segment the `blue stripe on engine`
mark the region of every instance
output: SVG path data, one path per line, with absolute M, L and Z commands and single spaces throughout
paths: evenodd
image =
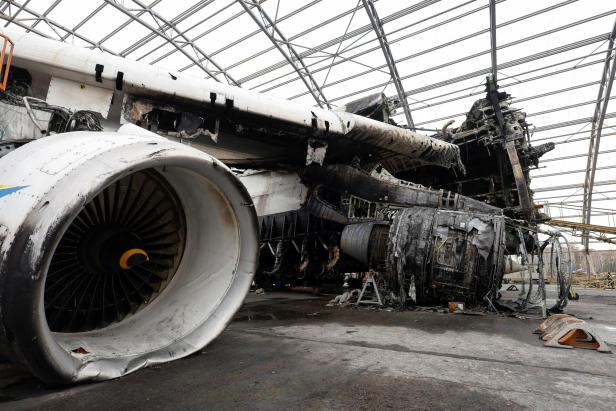
M 24 188 L 29 187 L 27 186 L 13 186 L 15 187 L 0 188 L 0 198 L 16 192 Z

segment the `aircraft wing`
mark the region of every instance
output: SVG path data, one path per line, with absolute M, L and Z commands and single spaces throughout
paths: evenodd
M 67 79 L 94 88 L 101 88 L 113 93 L 113 102 L 121 101 L 119 123 L 131 122 L 205 149 L 228 165 L 240 167 L 275 167 L 292 168 L 314 162 L 347 163 L 357 157 L 363 161 L 378 162 L 384 159 L 406 168 L 429 164 L 445 167 L 462 167 L 458 146 L 385 123 L 350 113 L 319 108 L 274 97 L 207 79 L 193 78 L 180 73 L 171 73 L 161 68 L 47 39 L 32 34 L 8 32 L 15 44 L 14 65 L 31 70 L 40 70 L 60 79 Z M 100 113 L 113 120 L 113 104 L 108 113 Z

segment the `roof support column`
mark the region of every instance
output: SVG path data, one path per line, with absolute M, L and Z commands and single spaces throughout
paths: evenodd
M 173 29 L 178 35 L 183 43 L 190 46 L 197 56 L 196 57 L 187 52 L 182 45 L 177 42 L 174 38 L 166 34 L 162 28 L 156 28 L 135 14 L 133 9 L 130 10 L 116 0 L 105 0 L 103 1 L 123 13 L 134 21 L 149 29 L 153 33 L 157 35 L 176 48 L 179 52 L 185 56 L 214 80 L 220 82 L 215 74 L 222 74 L 229 83 L 235 85 L 239 86 L 236 80 L 219 65 L 214 61 L 171 22 L 163 18 L 150 7 L 144 4 L 139 0 L 131 0 L 142 9 L 138 12 L 148 13 L 155 21 L 163 23 L 163 27 L 167 27 Z M 212 64 L 218 71 L 218 73 L 213 72 L 201 63 L 200 59 L 201 57 Z
M 408 127 L 412 130 L 415 130 L 415 127 L 402 83 L 392 54 L 381 22 L 379 18 L 375 7 L 372 0 L 362 0 L 365 9 L 378 39 L 390 72 L 391 78 L 396 89 L 400 104 L 402 106 L 406 119 Z
M 614 26 L 609 38 L 608 47 L 600 84 L 599 91 L 591 124 L 591 132 L 584 185 L 582 217 L 582 224 L 590 224 L 592 209 L 592 200 L 596 168 L 604 120 L 605 120 L 609 101 L 616 72 L 616 50 L 614 50 L 614 43 L 616 39 L 616 20 Z M 587 256 L 587 271 L 590 276 L 591 266 L 589 257 L 589 242 L 588 231 L 584 231 L 582 240 Z
M 490 25 L 491 57 L 491 64 L 492 76 L 495 84 L 497 85 L 497 53 L 496 30 L 496 0 L 490 0 L 489 5 Z
M 245 0 L 236 0 L 251 17 L 261 30 L 270 40 L 279 52 L 284 56 L 287 61 L 294 69 L 310 93 L 316 101 L 318 106 L 322 108 L 324 103 L 328 108 L 331 108 L 330 104 L 319 85 L 314 78 L 300 55 L 278 28 L 275 23 L 269 16 L 258 1 L 249 2 Z M 254 6 L 263 18 L 272 29 L 271 32 L 248 5 Z M 286 46 L 286 50 L 280 45 L 282 44 Z M 274 36 L 277 35 L 278 39 Z

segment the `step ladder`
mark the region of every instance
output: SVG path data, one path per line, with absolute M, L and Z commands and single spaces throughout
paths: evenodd
M 369 275 L 362 288 L 355 306 L 359 306 L 360 304 L 384 306 L 378 289 L 377 282 L 374 276 L 374 273 L 370 272 Z M 368 287 L 371 286 L 371 289 Z

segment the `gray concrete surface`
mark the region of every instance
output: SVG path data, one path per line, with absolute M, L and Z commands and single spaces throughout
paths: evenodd
M 541 320 L 492 315 L 477 316 L 419 311 L 391 312 L 362 309 L 325 307 L 327 297 L 313 297 L 299 294 L 271 293 L 264 295 L 250 295 L 245 305 L 224 333 L 200 353 L 176 362 L 147 369 L 117 380 L 56 390 L 41 387 L 34 379 L 10 367 L 0 364 L 0 409 L 87 410 L 152 410 L 251 409 L 263 410 L 296 409 L 457 409 L 463 410 L 570 409 L 616 410 L 616 354 L 602 354 L 594 351 L 546 348 L 532 331 Z M 616 291 L 580 290 L 581 300 L 570 304 L 568 311 L 597 324 L 610 339 L 616 329 Z

